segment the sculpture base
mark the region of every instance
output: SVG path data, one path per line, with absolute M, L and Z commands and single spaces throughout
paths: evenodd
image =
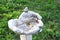
M 32 40 L 32 35 L 20 35 L 20 40 Z

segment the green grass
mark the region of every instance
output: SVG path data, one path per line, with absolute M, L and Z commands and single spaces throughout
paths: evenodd
M 18 18 L 22 12 L 22 9 L 23 11 L 24 7 L 27 7 L 25 6 L 29 7 L 29 11 L 30 10 L 37 12 L 42 16 L 42 20 L 44 24 L 43 31 L 42 32 L 37 34 L 38 35 L 34 34 L 33 36 L 33 40 L 60 40 L 60 3 L 59 3 L 55 0 L 0 0 L 0 40 L 19 40 L 19 35 L 15 33 L 8 28 L 8 23 L 7 25 L 8 21 L 8 20 Z

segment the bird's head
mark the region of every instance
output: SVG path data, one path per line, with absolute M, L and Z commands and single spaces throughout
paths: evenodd
M 28 7 L 25 7 L 23 11 L 26 12 L 28 12 Z

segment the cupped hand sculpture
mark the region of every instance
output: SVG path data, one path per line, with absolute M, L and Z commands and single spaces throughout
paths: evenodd
M 21 35 L 31 35 L 37 33 L 39 30 L 41 33 L 42 30 L 43 22 L 41 21 L 42 17 L 37 13 L 32 11 L 28 11 L 28 8 L 26 7 L 23 12 L 18 19 L 12 19 L 8 21 L 8 25 L 11 30 Z
M 40 30 L 41 33 L 42 29 L 41 27 L 43 26 L 43 22 L 40 20 L 37 21 L 40 23 L 36 23 L 32 24 L 32 22 L 30 25 L 24 24 L 19 25 L 18 23 L 18 19 L 12 19 L 8 21 L 8 25 L 11 30 L 19 34 L 26 34 L 26 35 L 30 34 L 34 34 Z

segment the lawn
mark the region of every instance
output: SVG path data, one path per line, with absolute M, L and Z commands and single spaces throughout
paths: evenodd
M 24 11 L 22 11 L 26 6 L 30 9 L 28 10 L 34 11 L 38 13 L 42 16 L 42 20 L 44 24 L 43 29 L 44 30 L 40 33 L 36 34 L 33 35 L 33 40 L 60 40 L 60 3 L 59 3 L 55 0 L 0 0 L 0 40 L 19 40 L 19 35 L 18 34 L 13 32 L 13 31 L 8 28 L 8 20 L 12 19 L 19 18 L 20 14 Z

